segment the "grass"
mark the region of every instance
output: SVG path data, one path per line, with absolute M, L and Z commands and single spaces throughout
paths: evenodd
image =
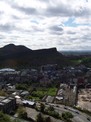
M 71 62 L 73 65 L 77 65 L 81 63 L 83 61 L 80 59 L 75 59 L 71 60 Z
M 51 96 L 55 96 L 57 91 L 57 88 L 53 87 L 55 88 L 49 88 L 47 92 L 47 94 Z
M 37 100 L 41 99 L 46 95 L 55 96 L 56 94 L 57 88 L 53 87 L 54 88 L 40 88 L 35 91 L 33 91 L 31 97 L 35 99 L 36 100 L 37 98 Z

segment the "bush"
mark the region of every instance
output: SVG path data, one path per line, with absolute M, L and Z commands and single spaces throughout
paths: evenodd
M 50 106 L 46 109 L 45 109 L 44 113 L 49 115 L 55 118 L 60 119 L 61 119 L 61 118 L 58 112 L 56 112 L 52 106 Z
M 36 122 L 44 122 L 44 118 L 42 114 L 40 112 L 37 116 Z
M 45 113 L 55 118 L 60 119 L 59 113 L 55 111 L 50 111 L 46 110 Z
M 61 114 L 63 115 L 62 116 L 63 120 L 66 120 L 66 122 L 71 122 L 73 121 L 69 119 L 73 118 L 73 115 L 69 112 L 65 112 Z
M 0 90 L 0 96 L 7 96 L 7 94 L 4 90 Z
M 19 119 L 20 118 L 26 119 L 27 118 L 27 114 L 25 108 L 23 107 L 19 107 L 18 112 Z
M 53 106 L 49 106 L 48 110 L 50 111 L 54 111 L 54 107 Z
M 28 85 L 26 84 L 16 84 L 16 89 L 19 90 L 28 90 Z
M 45 93 L 42 91 L 33 91 L 32 94 L 33 97 L 39 97 L 39 99 L 42 99 L 44 97 Z
M 44 112 L 45 106 L 42 102 L 40 105 L 40 111 L 43 112 Z
M 9 116 L 1 112 L 0 113 L 0 122 L 11 122 L 11 120 Z
M 50 117 L 46 117 L 45 120 L 45 122 L 51 122 L 51 118 Z

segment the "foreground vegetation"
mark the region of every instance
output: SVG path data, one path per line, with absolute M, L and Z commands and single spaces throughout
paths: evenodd
M 55 111 L 54 107 L 53 106 L 46 107 L 43 103 L 40 104 L 40 108 L 36 108 L 36 110 L 38 110 L 40 113 L 38 114 L 38 116 L 37 116 L 37 122 L 45 122 L 45 119 L 44 116 L 45 114 L 49 116 L 51 116 L 57 119 L 63 120 L 64 122 L 72 122 L 72 120 L 71 120 L 73 117 L 72 113 L 69 112 L 65 112 L 60 115 L 59 112 Z M 48 117 L 49 121 L 48 122 L 51 122 L 51 118 L 50 119 Z M 43 114 L 41 114 L 42 112 Z M 40 120 L 41 117 L 41 120 Z M 44 114 L 44 115 L 43 114 Z
M 57 89 L 57 88 L 53 86 L 53 87 L 44 88 L 46 87 L 42 88 L 44 87 L 39 87 L 35 88 L 37 87 L 33 88 L 29 83 L 29 85 L 24 83 L 21 84 L 16 84 L 16 89 L 19 90 L 25 90 L 29 91 L 30 94 L 29 95 L 27 98 L 28 99 L 32 99 L 37 100 L 37 101 L 42 99 L 45 95 L 54 96 L 56 95 Z
M 0 111 L 0 122 L 22 122 L 20 120 L 12 118 L 6 114 L 5 114 Z

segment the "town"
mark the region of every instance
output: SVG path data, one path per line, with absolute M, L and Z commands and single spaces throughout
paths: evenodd
M 1 111 L 14 117 L 15 118 L 21 118 L 27 121 L 34 122 L 36 121 L 36 117 L 39 116 L 39 118 L 43 116 L 48 119 L 49 116 L 52 121 L 52 122 L 67 121 L 77 122 L 79 121 L 79 117 L 82 113 L 80 112 L 85 110 L 90 113 L 91 111 L 91 92 L 90 94 L 91 88 L 91 68 L 84 66 L 86 65 L 71 66 L 67 66 L 62 68 L 60 67 L 56 64 L 48 64 L 39 67 L 35 69 L 31 68 L 32 67 L 25 69 L 16 69 L 6 68 L 0 69 L 0 111 Z M 81 118 L 83 122 L 87 122 L 90 121 L 90 117 L 86 116 Z M 70 116 L 67 118 L 63 117 L 66 113 Z M 52 110 L 53 111 L 55 112 L 53 114 Z M 42 113 L 43 115 L 40 114 Z
M 91 0 L 0 0 L 0 122 L 91 122 Z

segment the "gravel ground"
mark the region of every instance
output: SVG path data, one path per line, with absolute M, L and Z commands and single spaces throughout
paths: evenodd
M 81 89 L 83 90 L 79 91 L 78 98 L 78 107 L 80 107 L 84 109 L 86 109 L 90 111 L 91 111 L 91 89 Z

